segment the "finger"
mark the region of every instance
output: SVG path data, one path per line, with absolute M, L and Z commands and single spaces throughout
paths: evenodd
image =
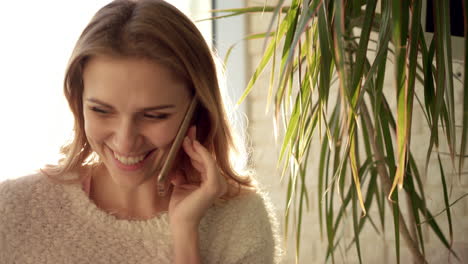
M 188 139 L 195 140 L 196 138 L 196 126 L 191 126 L 188 131 L 187 134 L 187 136 L 190 138 Z
M 199 185 L 189 184 L 185 184 L 177 186 L 178 189 L 189 190 L 194 190 L 200 188 L 200 186 Z
M 193 145 L 195 150 L 197 154 L 198 153 L 202 160 L 201 164 L 203 165 L 207 179 L 205 179 L 209 181 L 212 183 L 216 183 L 220 181 L 219 176 L 219 172 L 215 161 L 211 153 L 202 145 L 196 140 L 195 140 Z
M 197 161 L 202 163 L 206 165 L 206 166 L 215 167 L 215 161 L 212 156 L 210 152 L 202 145 L 200 144 L 198 140 L 194 140 L 192 145 L 195 152 L 202 159 L 197 159 Z
M 200 173 L 204 173 L 205 172 L 205 168 L 204 168 L 203 164 L 200 163 L 200 162 L 193 160 L 191 160 L 191 163 L 194 168 Z
M 199 153 L 203 160 L 203 163 L 207 173 L 203 173 L 206 175 L 206 181 L 210 187 L 210 189 L 216 193 L 218 197 L 224 194 L 228 189 L 226 180 L 220 173 L 215 160 L 211 153 L 202 145 L 196 140 L 195 140 L 193 145 L 195 150 Z
M 194 142 L 187 137 L 186 137 L 183 142 L 183 146 L 184 150 L 192 160 L 194 160 L 200 163 L 204 162 L 203 161 L 202 157 L 198 154 L 194 148 L 194 147 L 192 142 Z

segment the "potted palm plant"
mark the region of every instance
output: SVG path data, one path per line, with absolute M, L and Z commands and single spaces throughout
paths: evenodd
M 318 221 L 326 249 L 325 259 L 335 262 L 337 249 L 341 247 L 348 249 L 353 245 L 355 258 L 362 263 L 363 247 L 360 238 L 365 227 L 373 229 L 376 236 L 385 229 L 392 230 L 395 259 L 400 263 L 402 242 L 406 246 L 416 263 L 427 263 L 429 259 L 425 246 L 428 233 L 436 238 L 455 260 L 460 258 L 452 247 L 455 228 L 451 215 L 453 206 L 459 201 L 466 202 L 466 192 L 454 198 L 450 194 L 452 178 L 460 180 L 465 165 L 468 121 L 467 67 L 462 66 L 462 77 L 454 75 L 451 45 L 449 1 L 433 1 L 434 33 L 432 38 L 425 38 L 421 17 L 426 5 L 422 0 L 402 1 L 378 0 L 292 0 L 287 5 L 281 0 L 275 6 L 251 6 L 239 9 L 221 10 L 217 18 L 252 13 L 271 13 L 265 31 L 250 35 L 246 39 L 263 39 L 265 44 L 262 57 L 252 75 L 241 101 L 256 89 L 264 87 L 258 84 L 259 77 L 267 67 L 271 67 L 268 88 L 268 99 L 281 141 L 279 160 L 286 193 L 285 230 L 292 227 L 296 237 L 296 254 L 299 254 L 301 234 L 304 212 L 310 196 L 316 195 Z M 429 206 L 425 181 L 435 163 L 441 184 L 435 189 L 443 198 L 443 209 L 436 211 Z M 423 130 L 427 135 L 426 144 L 414 145 L 416 120 L 418 131 Z M 342 228 L 350 228 L 352 233 L 351 243 L 346 244 L 339 234 Z M 463 0 L 464 32 L 467 36 L 468 0 Z M 306 183 L 312 176 L 318 189 L 311 190 Z M 464 40 L 463 65 L 467 54 L 466 36 Z M 314 171 L 310 169 L 310 162 L 319 162 Z M 391 224 L 385 221 L 390 216 Z M 454 82 L 454 76 L 460 80 Z

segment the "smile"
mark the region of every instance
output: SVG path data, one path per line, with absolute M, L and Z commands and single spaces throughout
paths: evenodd
M 113 154 L 114 160 L 117 167 L 123 170 L 130 171 L 132 171 L 140 169 L 144 166 L 145 162 L 151 155 L 155 150 L 152 150 L 144 154 L 139 155 L 129 156 L 120 155 L 111 150 Z
M 141 155 L 137 156 L 131 156 L 127 157 L 125 156 L 121 156 L 114 152 L 114 157 L 119 161 L 125 165 L 133 165 L 141 161 L 145 158 L 146 154 Z

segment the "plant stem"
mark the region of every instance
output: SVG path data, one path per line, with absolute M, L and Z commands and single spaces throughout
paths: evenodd
M 385 167 L 384 156 L 382 152 L 378 147 L 375 141 L 376 136 L 375 136 L 373 128 L 368 130 L 369 135 L 372 149 L 373 149 L 375 155 L 378 173 L 384 189 L 388 196 L 391 189 L 391 185 L 390 178 Z M 424 257 L 419 250 L 417 244 L 412 238 L 410 234 L 405 221 L 402 215 L 403 214 L 399 214 L 399 231 L 408 246 L 409 249 L 415 259 L 416 263 L 428 263 Z M 371 128 L 374 127 L 370 118 L 369 112 L 365 103 L 361 104 L 362 115 L 366 123 L 367 127 Z M 390 205 L 394 205 L 390 202 L 389 200 Z
M 408 208 L 408 214 L 409 222 L 412 223 L 416 223 L 416 221 L 413 212 L 413 206 L 410 199 L 412 198 L 407 195 L 405 195 L 406 200 Z M 410 226 L 410 234 L 412 238 L 412 240 L 417 248 L 419 248 L 419 245 L 417 235 L 416 226 L 412 224 Z M 415 263 L 418 263 L 417 260 L 418 259 L 415 259 Z

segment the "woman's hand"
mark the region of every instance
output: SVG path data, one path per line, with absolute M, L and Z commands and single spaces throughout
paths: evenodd
M 195 139 L 195 127 L 191 127 L 188 134 L 183 143 L 183 148 L 191 160 L 191 164 L 200 175 L 200 184 L 189 184 L 185 176 L 180 172 L 176 172 L 171 181 L 173 188 L 169 204 L 169 221 L 174 241 L 174 263 L 201 263 L 198 245 L 198 226 L 203 216 L 216 199 L 226 193 L 227 189 L 227 182 L 220 173 L 215 160 L 209 151 Z
M 183 148 L 191 160 L 192 165 L 200 175 L 200 185 L 188 183 L 184 174 L 178 171 L 171 181 L 173 188 L 169 204 L 169 219 L 172 230 L 184 230 L 188 232 L 192 232 L 198 229 L 198 225 L 205 213 L 215 200 L 227 192 L 227 183 L 224 177 L 220 173 L 215 160 L 211 153 L 195 139 L 195 127 L 191 127 L 188 134 L 183 143 Z

